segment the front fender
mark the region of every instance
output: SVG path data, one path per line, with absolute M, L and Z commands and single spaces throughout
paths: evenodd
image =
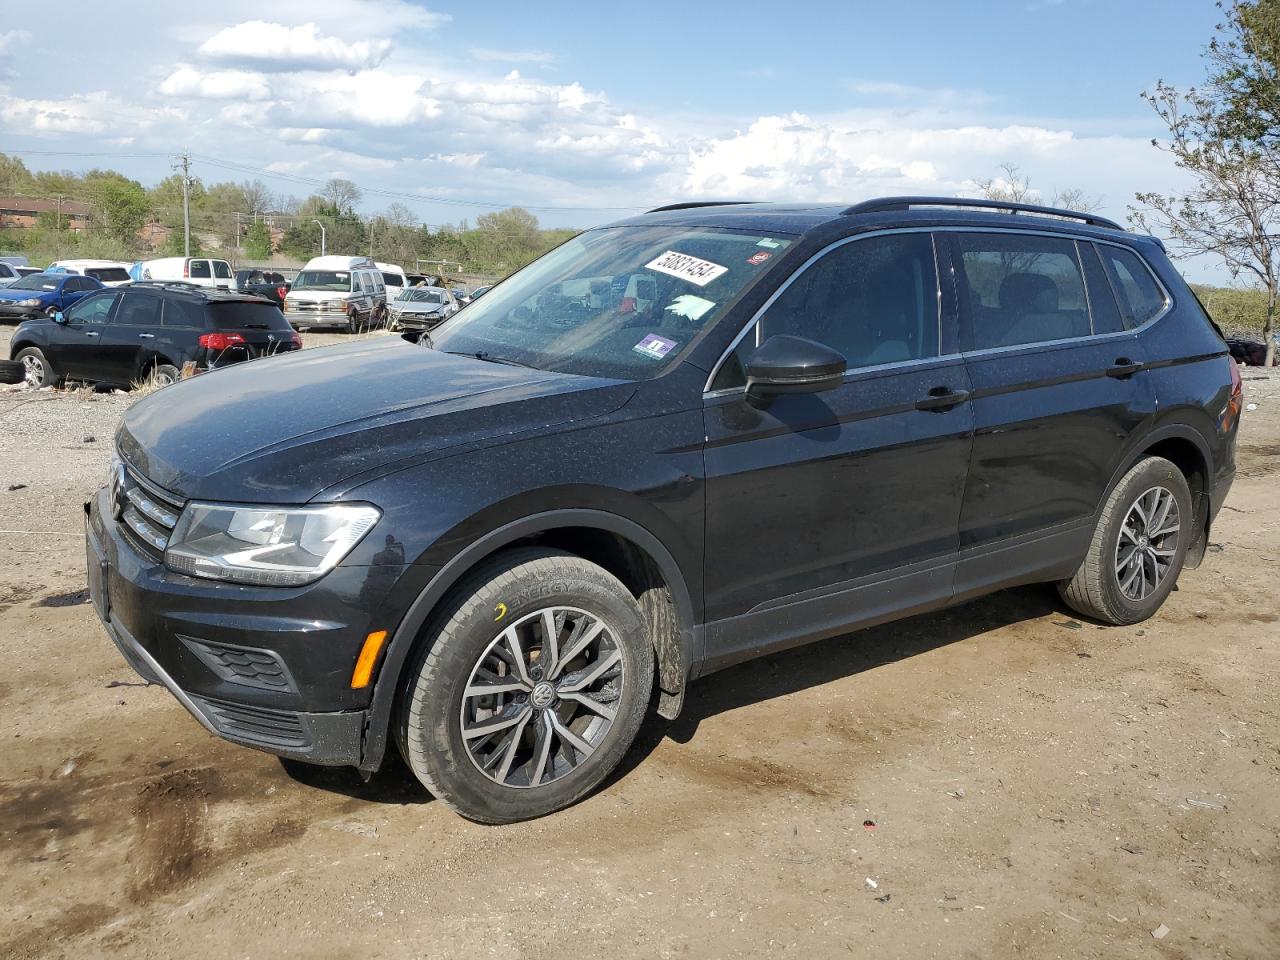
M 450 590 L 480 561 L 504 547 L 535 534 L 559 528 L 582 527 L 597 529 L 624 537 L 646 553 L 658 567 L 670 590 L 677 611 L 682 661 L 690 671 L 701 657 L 695 646 L 693 605 L 687 581 L 676 559 L 656 536 L 634 520 L 605 511 L 589 509 L 564 509 L 546 511 L 508 522 L 473 541 L 438 570 L 410 606 L 390 639 L 375 685 L 367 717 L 360 769 L 370 771 L 378 769 L 385 754 L 395 705 L 402 683 L 403 670 L 420 632 L 435 608 Z

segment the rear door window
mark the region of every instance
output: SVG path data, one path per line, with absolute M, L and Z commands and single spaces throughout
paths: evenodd
M 1130 329 L 1140 326 L 1152 319 L 1164 309 L 1166 302 L 1164 294 L 1141 259 L 1129 249 L 1100 243 L 1098 250 L 1111 281 L 1125 325 Z
M 191 260 L 189 268 L 189 277 L 195 279 L 202 279 L 211 278 L 211 274 L 209 261 L 205 260 Z
M 114 321 L 116 325 L 143 327 L 155 327 L 161 324 L 162 299 L 158 296 L 140 291 L 133 291 L 124 295 Z
M 1084 282 L 1074 239 L 1025 234 L 976 232 L 954 234 L 960 269 L 959 283 L 960 299 L 966 315 L 966 331 L 970 348 L 978 350 L 1083 337 L 1091 333 Z
M 212 264 L 214 272 L 214 276 L 219 279 L 231 279 L 233 275 L 227 262 L 219 260 L 214 260 Z

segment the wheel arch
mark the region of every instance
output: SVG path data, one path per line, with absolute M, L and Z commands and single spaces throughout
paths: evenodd
M 515 546 L 533 544 L 563 549 L 600 565 L 618 577 L 635 596 L 648 623 L 658 665 L 660 694 L 659 713 L 671 720 L 680 712 L 688 679 L 696 665 L 693 603 L 684 574 L 674 557 L 657 536 L 633 520 L 614 513 L 590 509 L 558 509 L 538 513 L 506 523 L 472 542 L 440 568 L 418 595 L 392 635 L 376 679 L 368 714 L 360 768 L 375 771 L 384 758 L 403 681 L 403 672 L 434 610 L 454 586 L 479 564 L 495 554 Z
M 1192 495 L 1195 536 L 1189 547 L 1184 565 L 1186 569 L 1193 569 L 1199 565 L 1207 548 L 1210 518 L 1210 496 L 1214 473 L 1213 457 L 1209 445 L 1199 431 L 1187 424 L 1176 423 L 1165 425 L 1144 436 L 1130 451 L 1114 474 L 1101 502 L 1105 503 L 1112 490 L 1137 462 L 1147 457 L 1155 456 L 1164 458 L 1175 464 L 1186 479 Z

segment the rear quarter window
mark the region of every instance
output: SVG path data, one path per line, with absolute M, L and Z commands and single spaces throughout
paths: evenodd
M 208 315 L 211 319 L 212 328 L 216 330 L 264 329 L 287 331 L 293 329 L 279 309 L 271 303 L 235 302 L 216 302 L 209 304 Z
M 1165 295 L 1140 257 L 1128 249 L 1100 243 L 1097 248 L 1112 284 L 1122 317 L 1127 328 L 1132 329 L 1150 321 L 1164 309 L 1166 302 Z
M 189 278 L 211 278 L 209 261 L 205 260 L 191 260 L 189 267 Z

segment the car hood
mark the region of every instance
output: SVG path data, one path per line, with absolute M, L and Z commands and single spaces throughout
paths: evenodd
M 391 308 L 399 312 L 435 312 L 442 311 L 447 304 L 416 301 L 410 302 L 397 302 L 392 303 Z
M 392 337 L 322 348 L 237 364 L 172 385 L 136 403 L 124 417 L 116 437 L 120 453 L 150 481 L 184 498 L 261 503 L 304 502 L 353 477 L 368 478 L 477 443 L 491 444 L 553 430 L 561 424 L 601 416 L 625 404 L 636 388 L 632 383 L 549 372 L 449 355 Z
M 8 301 L 19 301 L 33 298 L 38 299 L 52 298 L 56 293 L 56 291 L 48 291 L 24 289 L 20 289 L 16 290 L 8 287 L 0 287 L 0 299 Z

